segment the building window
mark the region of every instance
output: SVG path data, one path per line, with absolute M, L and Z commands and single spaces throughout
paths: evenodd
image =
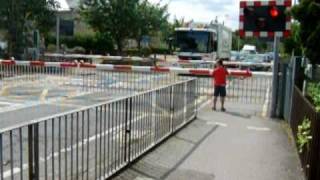
M 65 20 L 61 19 L 60 22 L 60 34 L 66 36 L 73 36 L 74 34 L 74 21 L 72 20 Z

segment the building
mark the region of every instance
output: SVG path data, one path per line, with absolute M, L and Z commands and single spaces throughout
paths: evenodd
M 88 32 L 87 33 L 91 32 L 91 30 L 89 26 L 82 20 L 80 16 L 79 11 L 81 0 L 57 0 L 60 5 L 57 12 L 57 16 L 59 17 L 60 21 L 60 35 L 63 36 L 73 36 L 76 34 L 84 33 Z

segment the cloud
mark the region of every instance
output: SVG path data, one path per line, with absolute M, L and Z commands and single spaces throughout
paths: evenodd
M 181 18 L 185 18 L 185 20 L 192 20 L 192 19 L 196 22 L 208 23 L 213 20 L 217 17 L 220 22 L 224 21 L 227 26 L 233 29 L 238 29 L 239 9 L 239 0 L 148 0 L 153 3 L 169 4 L 169 12 L 171 15 L 170 20 L 174 19 L 174 17 Z

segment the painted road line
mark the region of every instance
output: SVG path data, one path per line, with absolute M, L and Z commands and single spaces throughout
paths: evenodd
M 247 129 L 250 130 L 259 131 L 263 131 L 268 132 L 266 131 L 271 131 L 271 129 L 266 127 L 261 127 L 247 126 Z
M 0 105 L 12 106 L 16 105 L 20 105 L 22 104 L 10 102 L 4 101 L 0 101 Z
M 137 177 L 133 180 L 155 180 L 153 178 L 139 177 Z
M 4 108 L 1 108 L 0 113 L 12 111 L 15 111 L 21 109 L 32 107 L 39 106 L 37 105 L 52 104 L 62 102 L 65 100 L 67 100 L 69 98 L 79 97 L 87 95 L 93 93 L 91 92 L 80 92 L 75 95 L 70 97 L 62 97 L 50 98 L 50 99 L 43 102 L 39 101 L 36 101 L 28 100 L 28 102 L 23 104 L 16 104 L 13 106 L 8 107 Z
M 270 86 L 268 86 L 265 98 L 266 98 L 265 102 L 263 106 L 262 112 L 261 116 L 262 114 L 262 117 L 267 117 L 268 110 L 268 106 L 270 102 L 270 98 L 269 100 L 270 96 Z
M 228 124 L 220 122 L 208 122 L 205 124 L 210 125 L 215 125 L 223 127 L 228 127 Z
M 200 107 L 199 105 L 197 111 L 198 109 L 198 111 L 204 108 L 209 105 L 212 101 L 211 98 L 209 99 L 206 98 L 208 97 L 203 96 L 199 96 L 201 97 L 196 100 L 198 102 L 196 102 L 198 106 L 200 103 Z M 201 104 L 201 102 L 205 101 L 205 99 L 207 99 L 207 101 L 205 103 Z

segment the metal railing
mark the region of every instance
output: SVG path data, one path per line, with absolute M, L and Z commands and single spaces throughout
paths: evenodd
M 129 93 L 132 94 L 152 89 L 177 82 L 181 80 L 189 79 L 181 77 L 173 73 L 142 72 L 129 72 L 124 69 L 112 70 L 101 70 L 89 67 L 85 68 L 81 68 L 76 64 L 70 63 L 66 63 L 59 66 L 31 66 L 23 64 L 0 64 L 0 94 L 8 94 L 11 89 L 21 87 L 22 90 L 27 86 L 37 86 L 43 89 L 58 89 L 61 91 L 73 91 L 75 95 L 80 94 L 83 92 L 92 92 L 107 91 L 115 95 L 125 95 Z M 65 94 L 60 95 L 65 97 Z
M 69 112 L 35 120 L 4 129 L 0 129 L 0 179 L 102 179 L 107 178 L 156 145 L 164 139 L 195 118 L 197 109 L 196 100 L 196 79 L 179 82 L 174 84 L 140 93 L 135 95 L 117 99 L 107 102 Z
M 212 77 L 209 77 L 210 69 L 196 69 L 170 68 L 148 67 L 122 66 L 82 64 L 72 63 L 53 63 L 41 64 L 41 61 L 30 65 L 28 61 L 18 64 L 0 64 L 0 77 L 3 77 L 0 81 L 0 94 L 5 94 L 9 91 L 10 87 L 22 86 L 25 84 L 30 85 L 39 84 L 52 89 L 59 87 L 65 90 L 78 92 L 76 94 L 81 94 L 81 92 L 92 92 L 107 91 L 111 93 L 115 96 L 139 92 L 174 83 L 179 81 L 188 79 L 189 77 L 178 75 L 185 74 L 195 76 L 198 78 L 199 97 L 205 102 L 213 93 Z M 272 72 L 256 72 L 247 74 L 244 70 L 239 76 L 235 74 L 229 77 L 227 87 L 229 99 L 234 102 L 236 101 L 248 103 L 263 103 L 268 102 L 271 96 L 272 76 Z
M 271 98 L 272 84 L 272 73 L 261 73 L 255 75 L 252 77 L 247 77 L 245 78 L 241 77 L 237 77 L 229 76 L 227 83 L 227 95 L 228 101 L 246 103 L 262 104 L 267 103 L 268 105 Z M 212 77 L 198 77 L 198 88 L 199 97 L 204 99 L 212 97 L 213 93 L 213 81 Z

